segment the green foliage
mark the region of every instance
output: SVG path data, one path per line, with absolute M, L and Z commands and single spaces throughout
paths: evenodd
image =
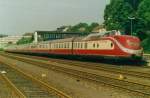
M 138 17 L 140 17 L 139 25 L 139 29 L 140 29 L 142 33 L 138 36 L 143 40 L 142 45 L 143 47 L 145 52 L 149 52 L 150 54 L 150 27 L 149 29 L 150 25 L 150 6 L 149 8 L 150 4 L 150 0 L 144 0 L 140 3 L 137 13 Z
M 33 37 L 29 38 L 26 38 L 24 37 L 17 42 L 18 45 L 23 44 L 32 43 L 33 41 Z
M 9 36 L 8 35 L 0 34 L 0 38 L 5 37 Z
M 130 20 L 127 18 L 133 16 L 133 9 L 129 3 L 125 2 L 123 1 L 125 0 L 112 0 L 110 4 L 106 6 L 104 17 L 105 22 L 104 23 L 106 27 L 107 30 L 119 30 L 117 29 L 122 30 L 128 32 L 130 31 Z
M 5 49 L 1 48 L 0 47 L 0 51 L 3 51 Z
M 135 11 L 136 9 L 137 11 L 139 4 L 144 0 L 124 0 L 124 1 L 129 3 Z
M 94 28 L 98 27 L 100 25 L 97 23 L 90 23 L 92 24 L 88 26 L 88 30 L 86 31 L 92 32 Z
M 139 18 L 140 16 L 141 21 L 139 21 L 143 23 L 143 27 L 142 28 L 147 31 L 148 30 L 150 30 L 149 26 L 150 28 L 150 6 L 149 8 L 150 4 L 150 0 L 143 0 L 143 1 L 139 6 L 138 13 L 137 11 Z
M 104 17 L 105 21 L 104 23 L 106 27 L 108 30 L 119 29 L 125 32 L 127 33 L 125 34 L 131 34 L 131 19 L 130 21 L 129 17 L 134 17 L 135 19 L 133 21 L 133 32 L 137 34 L 134 35 L 137 35 L 142 40 L 146 38 L 146 33 L 148 29 L 149 31 L 150 23 L 150 9 L 149 4 L 150 6 L 150 0 L 111 0 L 110 4 L 106 6 L 105 13 Z
M 106 6 L 105 10 L 104 19 L 105 20 L 104 23 L 107 30 L 116 30 L 118 29 L 126 33 L 127 34 L 131 34 L 131 20 L 129 20 L 129 17 L 133 17 L 136 18 L 132 21 L 133 23 L 133 28 L 134 36 L 138 36 L 143 42 L 142 41 L 142 46 L 143 46 L 145 51 L 150 51 L 150 38 L 149 34 L 150 30 L 150 0 L 111 0 L 110 4 Z
M 80 23 L 76 25 L 71 27 L 72 28 L 68 31 L 75 32 L 92 32 L 92 30 L 96 27 L 100 25 L 97 23 L 92 23 L 89 25 L 86 23 Z
M 82 27 L 84 29 L 86 30 L 82 30 L 86 32 L 87 28 L 88 28 L 88 24 L 86 23 L 80 23 L 72 27 L 70 31 L 75 32 L 80 32 Z
M 143 39 L 142 45 L 145 52 L 149 52 L 150 54 L 150 35 L 149 37 L 144 40 Z

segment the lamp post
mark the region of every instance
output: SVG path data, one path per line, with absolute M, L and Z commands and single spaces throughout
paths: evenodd
M 128 17 L 129 20 L 130 18 L 131 24 L 131 35 L 133 35 L 133 20 L 136 18 L 134 17 Z

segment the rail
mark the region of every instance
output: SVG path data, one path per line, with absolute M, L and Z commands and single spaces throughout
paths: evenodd
M 113 78 L 108 77 L 95 74 L 94 74 L 87 72 L 75 70 L 74 69 L 64 68 L 56 65 L 56 62 L 55 64 L 51 64 L 45 63 L 40 62 L 29 59 L 23 59 L 22 57 L 22 61 L 20 58 L 21 61 L 35 65 L 46 68 L 50 68 L 49 69 L 58 71 L 66 73 L 80 78 L 87 79 L 93 81 L 102 83 L 113 86 L 114 87 L 122 88 L 123 89 L 134 92 L 149 96 L 150 96 L 150 86 L 148 85 L 144 85 L 139 83 L 131 82 L 123 80 L 120 80 Z M 142 88 L 144 89 L 141 89 Z
M 68 95 L 57 89 L 42 81 L 36 78 L 31 75 L 28 74 L 24 72 L 18 68 L 14 66 L 11 66 L 14 64 L 10 64 L 6 62 L 0 61 L 1 64 L 6 65 L 12 68 L 22 74 L 26 77 L 30 79 L 34 82 L 46 89 L 47 91 L 51 93 L 52 91 L 58 96 L 61 98 L 73 98 Z M 27 98 L 25 97 L 18 97 L 21 98 Z M 12 84 L 12 83 L 11 82 L 11 84 Z M 18 91 L 17 90 L 17 92 L 18 92 Z M 21 94 L 20 93 L 20 95 L 21 95 Z
M 72 66 L 76 66 L 90 69 L 97 70 L 101 70 L 109 72 L 113 72 L 114 73 L 127 75 L 134 76 L 142 78 L 145 78 L 150 79 L 150 73 L 146 73 L 142 72 L 129 70 L 117 68 L 112 66 L 110 67 L 109 68 L 106 64 L 102 65 L 97 65 L 97 63 L 91 63 L 83 62 L 79 62 L 67 61 L 67 62 L 64 60 L 60 60 L 50 59 L 51 62 L 52 60 L 52 63 L 63 64 L 69 65 Z M 23 56 L 22 58 L 20 54 L 20 57 L 18 54 L 17 56 L 15 55 L 11 56 L 13 55 L 5 54 L 1 54 L 4 56 L 10 57 L 11 58 L 19 60 L 25 62 L 30 63 L 32 63 L 28 61 L 30 61 L 29 57 L 35 59 L 39 60 L 40 59 L 41 61 L 41 58 L 38 58 L 30 56 L 23 55 Z M 49 59 L 45 59 L 45 61 L 49 60 Z M 43 58 L 42 60 L 44 60 Z M 40 61 L 39 63 L 41 63 Z
M 2 76 L 3 80 L 7 83 L 8 87 L 10 87 L 15 94 L 16 96 L 16 98 L 27 98 L 14 84 L 9 80 L 5 74 L 6 73 L 1 73 L 0 75 Z

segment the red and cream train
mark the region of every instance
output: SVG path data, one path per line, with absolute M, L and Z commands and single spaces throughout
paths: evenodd
M 34 43 L 23 45 L 18 45 L 9 47 L 4 50 L 9 52 L 28 53 L 34 53 L 54 55 L 61 55 L 72 56 L 70 55 L 77 56 L 81 56 L 106 57 L 110 57 L 115 58 L 113 57 L 120 58 L 128 58 L 130 59 L 136 57 L 142 58 L 142 52 L 143 52 L 142 48 L 140 44 L 140 40 L 136 37 L 127 35 L 117 35 L 112 32 L 104 32 L 106 33 L 97 34 L 93 34 L 83 37 L 79 37 L 63 39 L 48 41 L 36 43 Z

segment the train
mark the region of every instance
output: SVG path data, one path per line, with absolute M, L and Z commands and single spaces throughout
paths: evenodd
M 8 47 L 4 50 L 7 52 L 24 53 L 37 54 L 56 55 L 67 56 L 86 57 L 107 58 L 132 59 L 142 58 L 143 54 L 143 48 L 142 48 L 140 43 L 141 43 L 139 38 L 135 37 L 136 36 L 126 35 L 116 34 L 116 32 L 112 31 L 108 31 L 106 32 L 100 33 L 90 34 L 86 36 L 78 37 L 76 37 L 61 39 L 46 41 L 35 43 L 26 44 L 22 45 L 16 45 Z

